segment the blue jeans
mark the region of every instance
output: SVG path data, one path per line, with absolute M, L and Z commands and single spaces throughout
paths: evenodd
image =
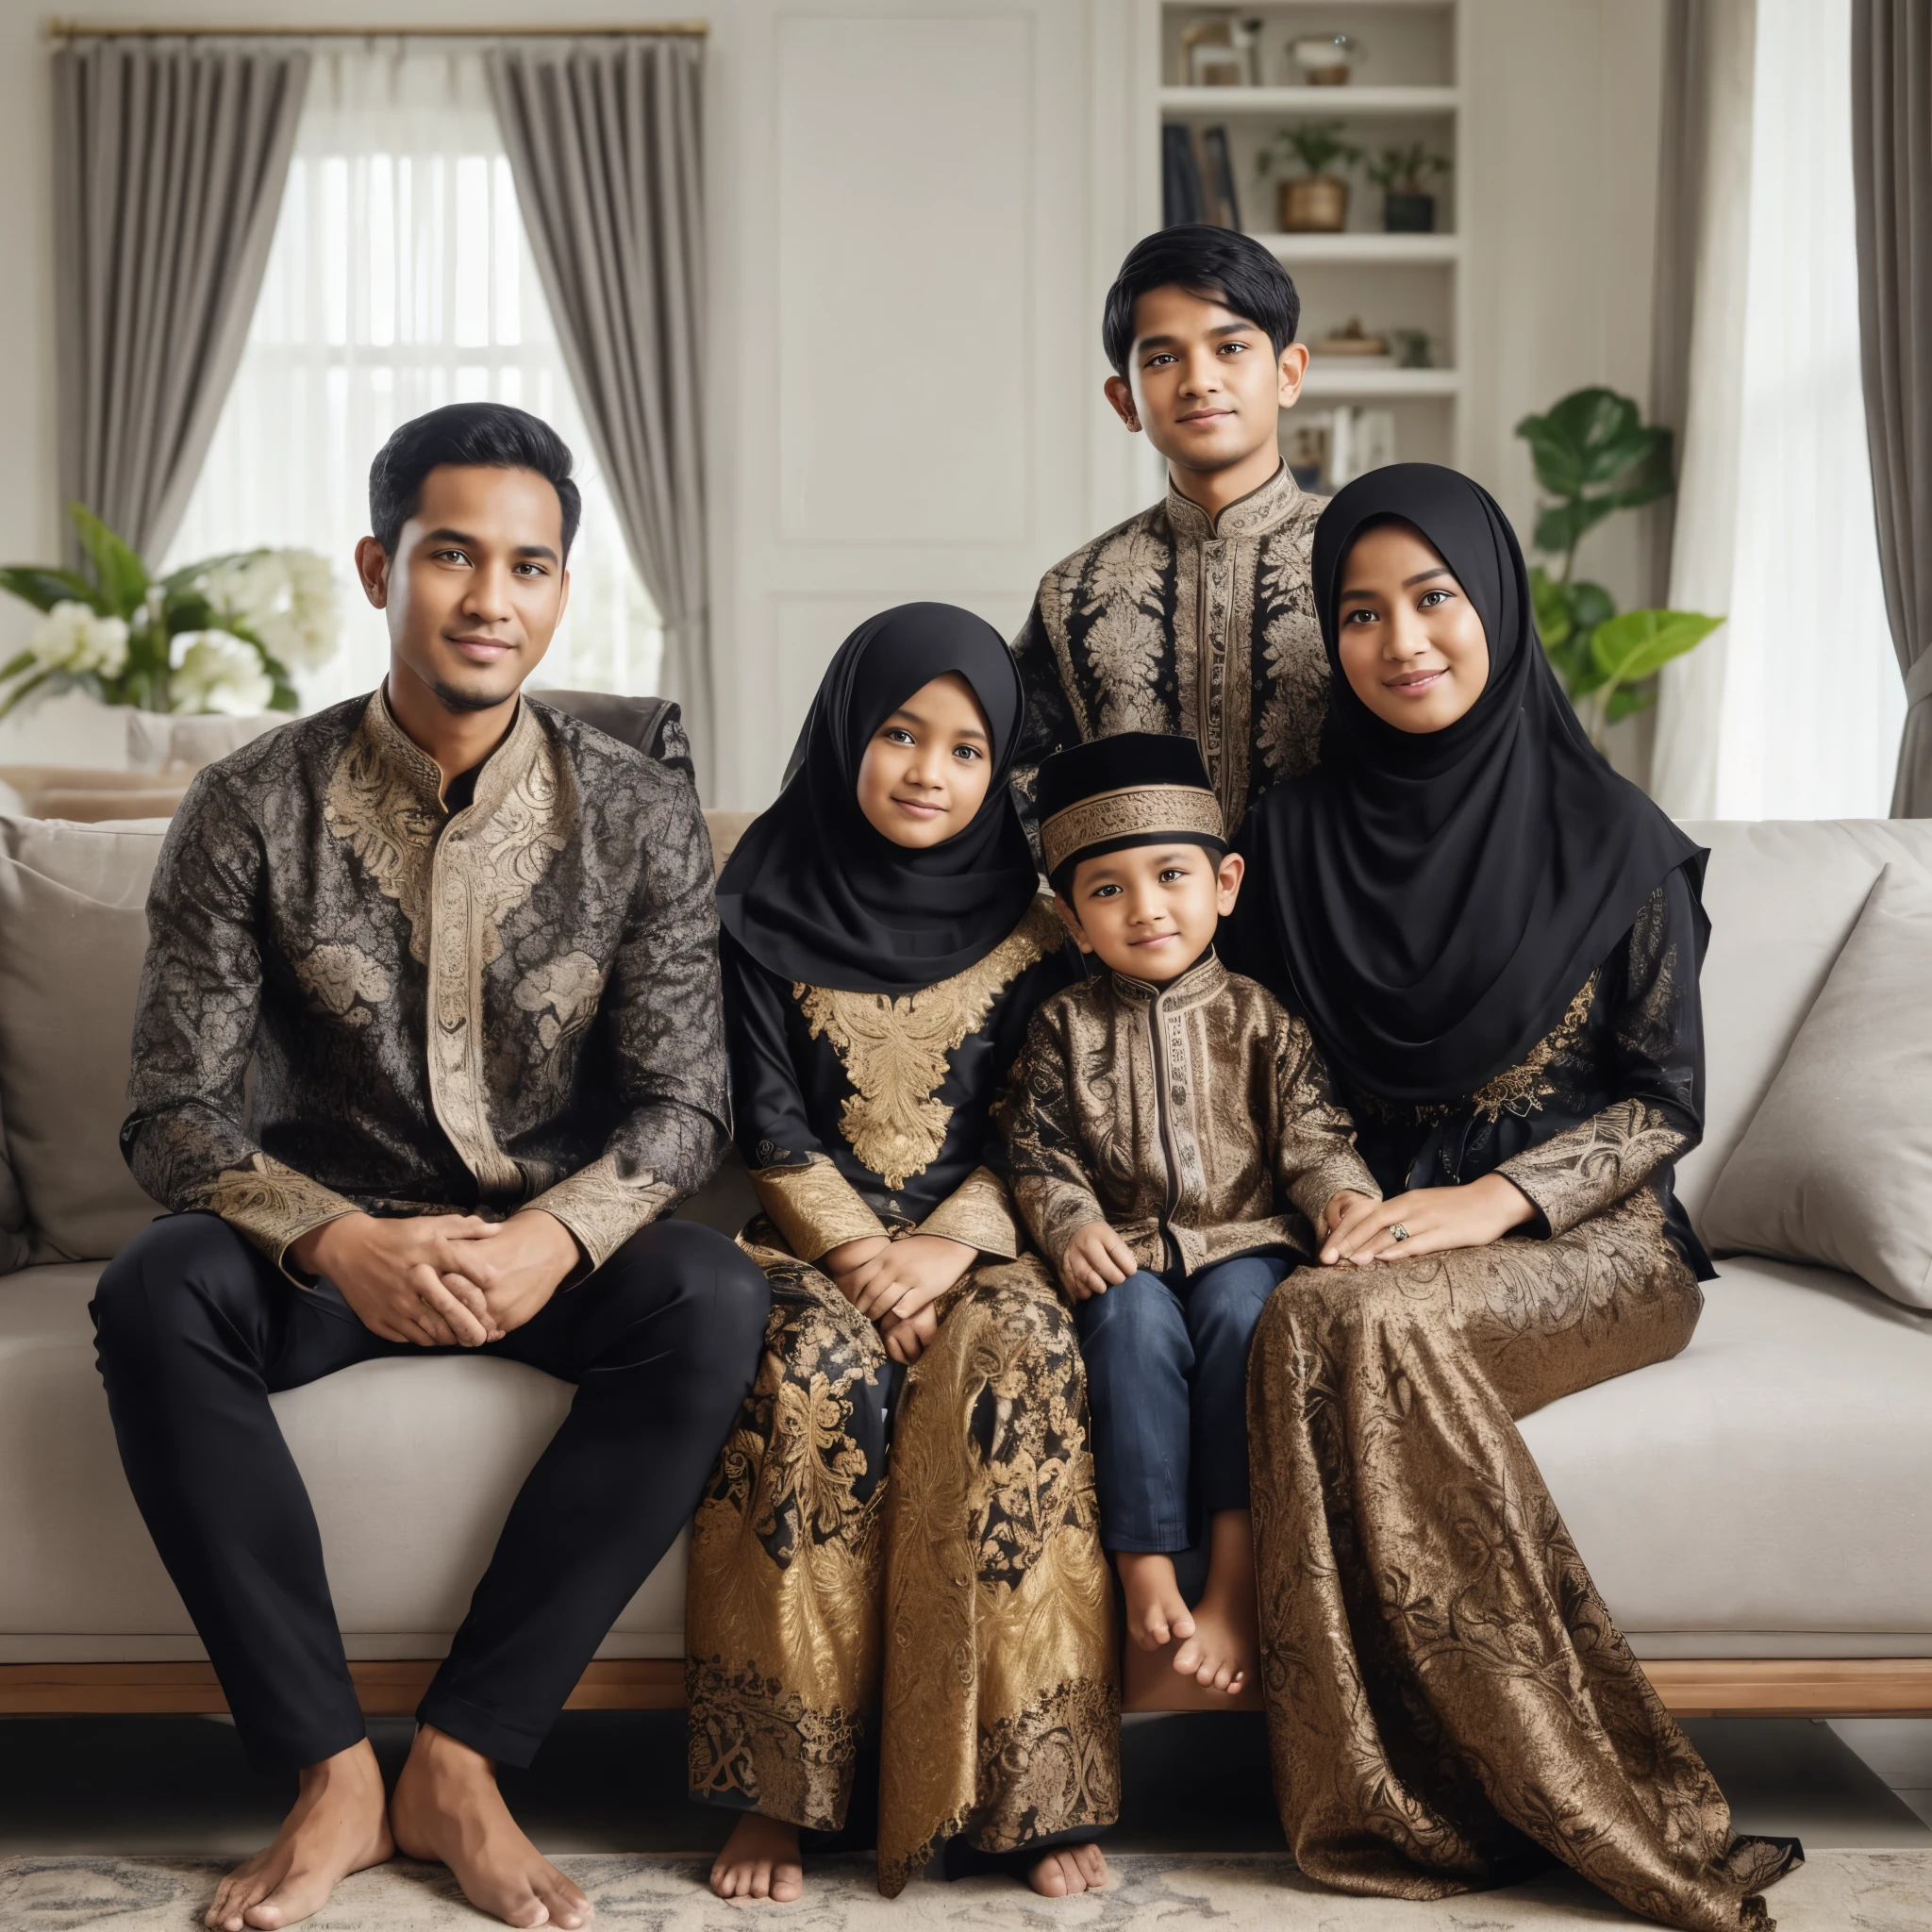
M 1104 1548 L 1113 1552 L 1179 1554 L 1201 1544 L 1203 1516 L 1249 1507 L 1246 1385 L 1250 1342 L 1264 1307 L 1287 1270 L 1284 1258 L 1253 1254 L 1209 1267 L 1174 1287 L 1162 1276 L 1143 1270 L 1076 1307 L 1075 1317 L 1088 1379 Z

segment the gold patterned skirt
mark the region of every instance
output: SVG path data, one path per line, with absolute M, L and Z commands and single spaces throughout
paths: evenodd
M 886 1356 L 876 1330 L 822 1273 L 787 1253 L 761 1221 L 741 1241 L 772 1280 L 773 1307 L 759 1375 L 695 1515 L 686 1615 L 691 1793 L 824 1831 L 843 1826 L 860 1749 L 874 1741 L 879 1754 L 879 1888 L 894 1897 L 943 1840 L 961 1834 L 985 1852 L 1007 1852 L 1058 1833 L 1111 1823 L 1118 1810 L 1119 1694 L 1111 1581 L 1099 1542 L 1084 1380 L 1071 1314 L 1038 1261 L 980 1264 L 941 1301 L 937 1339 L 908 1372 L 885 1460 Z
M 1659 1205 L 1646 1190 L 1566 1234 L 1354 1269 L 1301 1269 L 1274 1294 L 1257 1329 L 1250 1363 L 1250 1425 L 1264 1687 L 1277 1799 L 1290 1845 L 1306 1874 L 1342 1890 L 1424 1901 L 1508 1882 L 1557 1856 L 1632 1911 L 1689 1932 L 1770 1926 L 1759 1892 L 1793 1862 L 1788 1846 L 1733 1836 L 1729 1809 L 1708 1771 L 1659 1701 L 1598 1595 L 1514 1422 L 1557 1397 L 1677 1354 L 1691 1339 L 1703 1293 L 1664 1234 Z

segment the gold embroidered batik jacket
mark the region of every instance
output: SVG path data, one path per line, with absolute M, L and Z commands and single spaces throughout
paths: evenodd
M 1240 826 L 1255 798 L 1274 784 L 1312 769 L 1327 706 L 1329 675 L 1310 588 L 1309 562 L 1313 531 L 1324 500 L 1302 492 L 1284 464 L 1270 482 L 1213 518 L 1171 486 L 1164 501 L 1090 542 L 1046 574 L 1014 650 L 1027 694 L 1029 718 L 1018 750 L 1016 789 L 1030 823 L 1035 770 L 1045 755 L 1073 743 L 1134 730 L 1192 736 L 1199 741 L 1229 830 Z
M 756 961 L 726 933 L 722 939 L 736 1134 L 765 1213 L 795 1257 L 812 1262 L 843 1241 L 912 1228 L 969 1242 L 990 1256 L 1012 1257 L 1021 1246 L 1002 1170 L 1005 1151 L 990 1113 L 1037 1007 L 1079 971 L 1050 899 L 1041 895 L 1006 940 L 968 970 L 905 997 L 831 990 L 786 980 Z
M 1072 988 L 1041 1007 L 1016 1071 L 1007 1119 L 1014 1198 L 1033 1241 L 1057 1270 L 1076 1229 L 1097 1219 L 1112 1224 L 1144 1268 L 1161 1272 L 1177 1263 L 1188 1273 L 1266 1247 L 1314 1253 L 1314 1226 L 1327 1200 L 1344 1189 L 1380 1196 L 1307 1029 L 1256 981 L 1230 974 L 1212 952 L 1178 978 L 1161 987 L 1110 973 Z
M 1369 1093 L 1348 1093 L 1365 1157 L 1387 1191 L 1466 1183 L 1496 1171 L 1510 1179 L 1538 1210 L 1530 1235 L 1562 1235 L 1643 1189 L 1657 1196 L 1666 1234 L 1702 1279 L 1714 1273 L 1672 1190 L 1673 1167 L 1701 1140 L 1704 1058 L 1698 978 L 1701 917 L 1681 872 L 1674 872 L 1654 892 L 1628 934 L 1578 991 L 1563 1019 L 1524 1058 L 1458 1103 L 1428 1106 L 1390 1103 Z
M 394 724 L 380 691 L 285 725 L 199 774 L 173 822 L 148 900 L 150 941 L 137 1010 L 124 1151 L 142 1188 L 172 1208 L 215 1210 L 279 1263 L 298 1236 L 354 1207 L 384 1213 L 543 1208 L 569 1227 L 592 1267 L 710 1174 L 728 1131 L 709 840 L 690 778 L 571 718 L 525 699 L 507 738 L 476 774 L 471 803 L 447 812 L 439 767 Z

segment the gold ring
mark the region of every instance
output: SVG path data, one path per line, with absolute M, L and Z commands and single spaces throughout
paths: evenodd
M 1410 1238 L 1410 1232 L 1405 1224 L 1398 1223 L 1391 1227 L 1391 1232 L 1393 1240 L 1399 1243 L 1405 1241 Z

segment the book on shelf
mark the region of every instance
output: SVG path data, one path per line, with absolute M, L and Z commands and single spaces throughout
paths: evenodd
M 1202 177 L 1190 128 L 1170 123 L 1162 130 L 1163 225 L 1173 226 L 1205 220 L 1206 207 Z
M 1241 228 L 1239 203 L 1225 126 L 1211 126 L 1202 130 L 1200 135 L 1207 220 L 1218 225 L 1237 230 Z

